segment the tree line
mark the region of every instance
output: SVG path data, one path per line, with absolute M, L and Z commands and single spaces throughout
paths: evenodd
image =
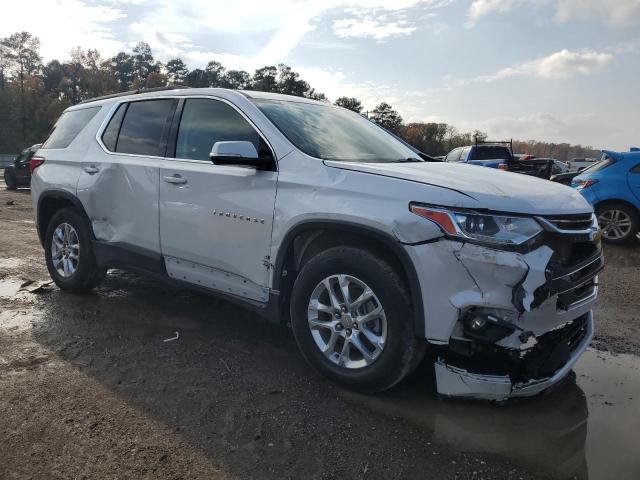
M 16 153 L 27 146 L 42 142 L 62 111 L 68 107 L 87 99 L 109 94 L 147 88 L 170 86 L 217 87 L 273 92 L 309 98 L 328 102 L 326 96 L 316 90 L 289 66 L 283 64 L 258 68 L 252 74 L 243 70 L 226 69 L 219 61 L 209 61 L 205 68 L 189 69 L 182 59 L 174 58 L 165 63 L 155 59 L 148 44 L 140 41 L 130 53 L 122 51 L 109 58 L 103 58 L 98 50 L 76 47 L 70 53 L 70 59 L 63 61 L 54 59 L 44 64 L 39 52 L 40 40 L 28 32 L 17 32 L 0 40 L 0 153 Z M 335 100 L 335 104 L 367 116 L 422 151 L 431 155 L 444 155 L 453 148 L 486 139 L 486 134 L 479 131 L 461 133 L 454 127 L 445 123 L 404 122 L 399 112 L 386 102 L 381 102 L 372 111 L 363 112 L 363 104 L 356 98 L 343 96 Z M 572 157 L 592 156 L 597 153 L 588 147 L 564 144 L 557 145 L 544 142 L 515 143 L 525 153 L 544 152 L 544 155 L 565 160 Z

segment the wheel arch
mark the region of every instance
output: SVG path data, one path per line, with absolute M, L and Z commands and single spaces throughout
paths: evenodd
M 323 221 L 310 220 L 299 223 L 288 231 L 280 244 L 273 267 L 273 289 L 280 293 L 280 312 L 284 314 L 284 318 L 289 319 L 289 303 L 291 290 L 301 268 L 311 257 L 329 248 L 342 245 L 363 248 L 384 256 L 399 270 L 408 288 L 413 308 L 413 320 L 415 336 L 422 338 L 425 336 L 424 308 L 418 275 L 408 253 L 403 248 L 401 244 L 391 235 L 373 228 L 359 224 L 341 220 Z
M 67 191 L 54 189 L 43 191 L 38 199 L 37 206 L 37 211 L 36 226 L 40 242 L 44 247 L 44 238 L 48 225 L 55 213 L 63 208 L 70 207 L 76 207 L 87 219 L 88 217 L 84 208 L 79 199 Z M 93 233 L 90 229 L 91 236 L 93 237 Z
M 640 217 L 640 208 L 636 205 L 628 200 L 616 198 L 607 198 L 609 199 L 600 200 L 594 204 L 594 211 L 597 211 L 598 209 L 608 205 L 622 204 L 630 208 L 635 211 L 637 216 Z

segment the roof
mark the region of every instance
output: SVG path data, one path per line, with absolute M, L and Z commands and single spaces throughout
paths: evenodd
M 133 97 L 138 98 L 164 96 L 215 95 L 226 97 L 230 97 L 241 95 L 247 98 L 264 99 L 283 101 L 290 101 L 302 103 L 309 103 L 323 105 L 327 103 L 302 97 L 269 92 L 220 88 L 190 88 L 182 86 L 172 86 L 170 87 L 164 87 L 145 89 L 140 89 L 131 91 L 112 94 L 85 100 L 69 109 L 82 108 L 87 104 L 100 103 L 106 103 L 127 97 Z
M 290 101 L 302 103 L 308 103 L 315 104 L 326 105 L 328 103 L 303 97 L 282 94 L 278 93 L 258 91 L 248 90 L 239 90 L 239 92 L 249 98 L 262 99 L 275 100 L 286 101 Z

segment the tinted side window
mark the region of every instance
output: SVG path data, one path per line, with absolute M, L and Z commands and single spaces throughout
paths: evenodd
M 64 112 L 54 126 L 48 138 L 41 148 L 57 149 L 66 148 L 97 113 L 101 107 L 97 106 L 83 109 Z
M 637 165 L 633 168 L 631 169 L 631 173 L 640 173 L 640 164 Z
M 116 152 L 152 156 L 165 156 L 166 138 L 177 100 L 171 99 L 162 99 L 160 100 L 150 100 L 131 102 L 127 108 L 117 141 Z
M 111 151 L 116 151 L 117 143 L 118 136 L 122 122 L 127 106 L 127 104 L 121 104 L 115 113 L 112 117 L 109 123 L 102 136 L 102 140 L 106 148 Z
M 261 138 L 257 132 L 246 119 L 231 106 L 221 101 L 206 99 L 187 99 L 182 114 L 177 137 L 175 158 L 209 161 L 209 155 L 215 142 L 222 141 L 248 141 L 253 143 L 259 153 L 264 154 L 264 147 L 261 153 Z

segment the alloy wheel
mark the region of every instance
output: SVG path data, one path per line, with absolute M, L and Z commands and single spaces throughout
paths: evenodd
M 632 227 L 632 221 L 628 214 L 621 210 L 612 209 L 610 210 L 606 210 L 600 213 L 598 220 L 599 225 L 603 232 L 604 237 L 609 240 L 618 240 L 629 235 Z
M 308 307 L 308 324 L 316 345 L 325 357 L 335 364 L 350 369 L 357 369 L 370 365 L 379 358 L 384 349 L 387 335 L 387 322 L 385 312 L 379 299 L 368 285 L 358 278 L 343 274 L 337 274 L 325 278 L 317 285 L 312 293 Z
M 51 258 L 56 271 L 62 278 L 70 278 L 78 269 L 80 248 L 78 235 L 73 226 L 67 223 L 61 223 L 54 231 L 52 239 L 51 250 Z

